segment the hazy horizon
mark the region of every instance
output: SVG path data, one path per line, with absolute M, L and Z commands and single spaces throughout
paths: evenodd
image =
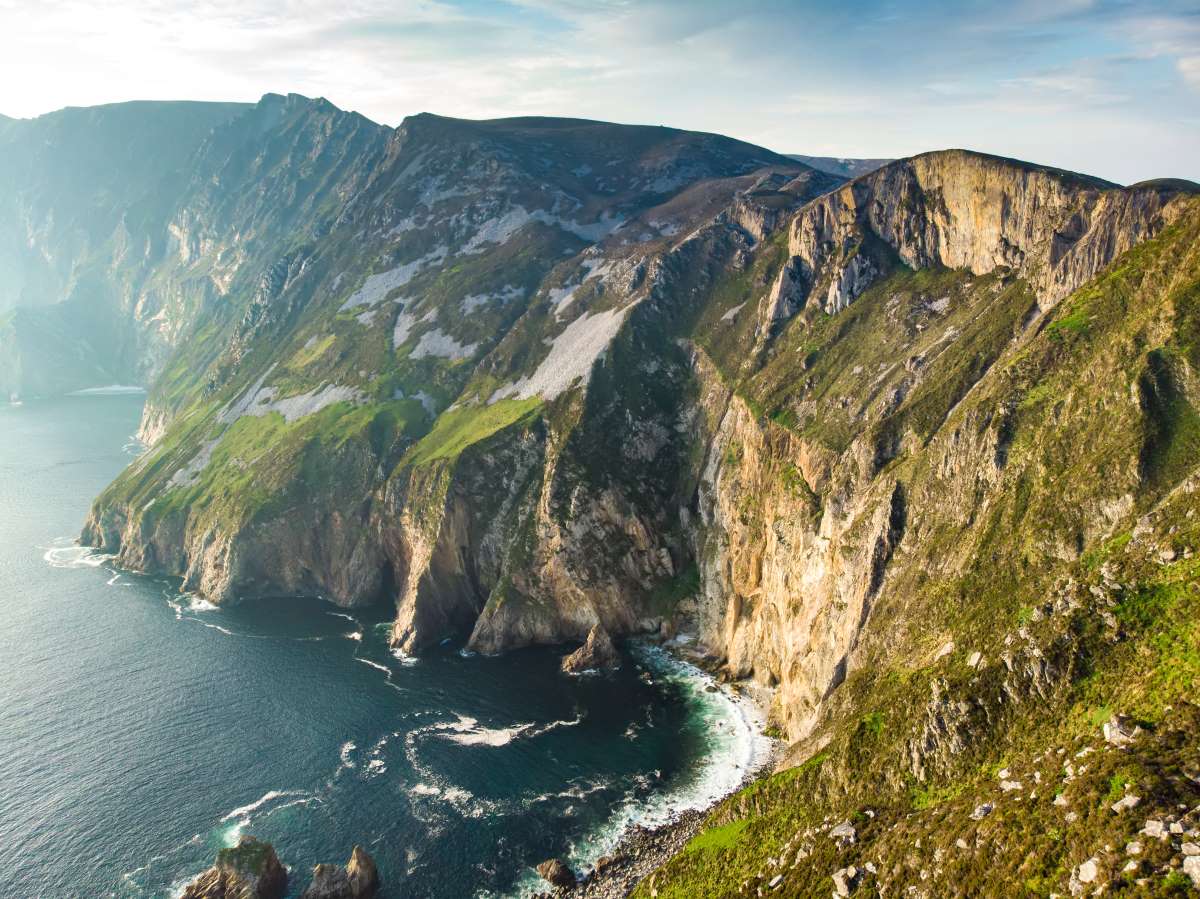
M 64 107 L 141 100 L 254 101 L 269 92 L 320 96 L 390 126 L 421 110 L 464 119 L 540 115 L 659 125 L 725 134 L 781 152 L 838 157 L 900 157 L 935 149 L 959 147 L 1085 172 L 1125 184 L 1162 176 L 1200 180 L 1200 12 L 1191 4 L 1078 0 L 1057 4 L 863 3 L 851 11 L 806 2 L 706 3 L 555 0 L 422 0 L 393 4 L 365 0 L 346 6 L 321 2 L 185 4 L 163 0 L 100 10 L 66 1 L 25 9 L 0 3 L 0 114 L 26 119 Z

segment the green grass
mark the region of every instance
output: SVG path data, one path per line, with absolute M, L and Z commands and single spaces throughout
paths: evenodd
M 750 822 L 743 818 L 718 827 L 702 831 L 690 840 L 685 848 L 685 852 L 724 850 L 732 848 L 738 841 Z
M 222 848 L 217 853 L 216 862 L 219 867 L 228 868 L 251 875 L 256 875 L 262 872 L 272 851 L 271 844 L 247 836 L 237 846 Z
M 533 397 L 521 400 L 501 400 L 487 406 L 470 406 L 449 410 L 440 416 L 429 433 L 416 444 L 405 458 L 405 463 L 414 466 L 425 465 L 435 461 L 456 459 L 465 449 L 520 421 L 532 418 L 541 406 L 541 398 Z
M 695 595 L 700 588 L 700 574 L 698 566 L 692 562 L 674 577 L 659 584 L 652 593 L 648 605 L 655 614 L 667 616 L 673 612 L 680 602 Z

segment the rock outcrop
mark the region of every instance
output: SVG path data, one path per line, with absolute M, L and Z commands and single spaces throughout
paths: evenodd
M 562 659 L 561 668 L 565 673 L 578 674 L 586 671 L 614 669 L 620 666 L 620 656 L 607 631 L 601 625 L 594 625 L 589 631 L 585 644 Z
M 1031 282 L 1043 308 L 1048 308 L 1087 281 L 1104 266 L 1175 219 L 1188 192 L 1160 182 L 1127 188 L 1072 173 L 961 150 L 925 154 L 890 163 L 812 202 L 790 223 L 788 248 L 792 259 L 782 280 L 764 306 L 765 319 L 776 323 L 783 312 L 800 310 L 809 300 L 830 315 L 844 308 L 891 267 L 890 256 L 915 269 L 943 266 L 983 275 L 1003 267 Z
M 280 862 L 272 845 L 245 834 L 235 847 L 223 849 L 218 852 L 215 865 L 186 887 L 182 899 L 283 899 L 287 888 L 287 871 Z
M 351 858 L 345 866 L 321 863 L 314 867 L 312 881 L 303 894 L 301 899 L 369 899 L 375 895 L 380 885 L 380 880 L 373 858 L 361 847 L 356 845 L 352 851 Z
M 572 870 L 561 859 L 553 858 L 540 863 L 537 867 L 538 874 L 555 888 L 570 888 L 576 885 L 576 877 Z

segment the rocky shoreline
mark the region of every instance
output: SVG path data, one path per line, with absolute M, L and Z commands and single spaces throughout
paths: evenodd
M 701 829 L 710 812 L 730 795 L 744 788 L 774 767 L 779 755 L 779 746 L 773 745 L 769 753 L 758 760 L 734 788 L 716 797 L 703 808 L 683 810 L 667 823 L 654 827 L 633 825 L 623 833 L 612 853 L 601 857 L 590 872 L 572 885 L 560 886 L 533 895 L 530 899 L 622 899 L 630 894 L 636 886 L 682 850 Z M 758 712 L 758 731 L 766 718 L 766 704 L 762 697 L 728 684 L 716 688 L 711 682 L 705 689 L 723 689 L 736 702 L 749 702 Z M 683 652 L 686 644 L 668 644 L 662 646 L 675 659 L 705 672 L 704 660 L 696 654 Z
M 600 859 L 592 872 L 570 887 L 561 887 L 534 895 L 531 899 L 622 899 L 630 894 L 636 886 L 682 850 L 701 829 L 708 814 L 730 794 L 715 799 L 708 807 L 684 811 L 675 819 L 659 827 L 651 828 L 635 825 L 623 835 L 613 853 Z M 770 762 L 746 776 L 737 789 L 743 789 L 770 767 Z

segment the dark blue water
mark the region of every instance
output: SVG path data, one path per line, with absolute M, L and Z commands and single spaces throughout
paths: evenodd
M 0 408 L 0 897 L 169 896 L 210 863 L 216 850 L 246 832 L 270 840 L 292 872 L 292 894 L 299 895 L 317 861 L 345 861 L 354 842 L 364 844 L 380 864 L 387 897 L 518 895 L 537 885 L 529 866 L 558 853 L 582 868 L 611 846 L 624 825 L 704 802 L 736 782 L 754 749 L 739 707 L 663 657 L 641 650 L 614 676 L 571 678 L 558 673 L 559 650 L 532 650 L 498 658 L 464 657 L 451 645 L 415 661 L 394 658 L 386 646 L 387 608 L 348 614 L 320 602 L 289 599 L 219 611 L 177 591 L 176 582 L 119 572 L 106 560 L 71 546 L 92 499 L 131 459 L 141 397 L 89 396 Z

